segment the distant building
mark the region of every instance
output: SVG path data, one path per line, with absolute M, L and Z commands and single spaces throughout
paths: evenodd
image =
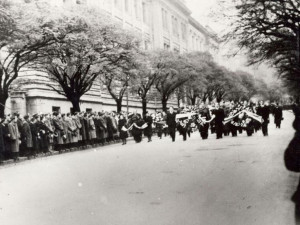
M 122 23 L 124 28 L 137 29 L 142 35 L 143 43 L 142 47 L 147 50 L 156 49 L 163 49 L 182 53 L 196 51 L 208 51 L 214 56 L 218 54 L 219 46 L 218 39 L 211 29 L 204 27 L 197 21 L 191 17 L 191 11 L 187 7 L 184 0 L 52 0 L 45 2 L 50 2 L 55 5 L 86 5 L 93 8 L 102 10 L 109 14 L 113 19 Z M 15 90 L 10 93 L 11 98 L 7 101 L 8 111 L 18 111 L 22 114 L 28 113 L 33 114 L 39 112 L 50 112 L 54 111 L 69 112 L 73 106 L 63 96 L 59 95 L 44 85 L 47 79 L 46 77 L 27 74 L 23 74 L 26 78 L 31 77 L 32 81 L 21 85 Z M 93 110 L 97 111 L 104 110 L 116 110 L 116 105 L 114 101 L 100 84 L 95 84 L 91 91 L 82 97 L 81 109 L 86 111 Z M 128 102 L 129 110 L 141 110 L 141 103 L 137 96 L 130 96 Z M 151 101 L 147 104 L 150 110 L 161 108 L 160 96 L 154 94 Z M 126 110 L 127 101 L 126 96 L 123 102 L 123 110 Z M 170 104 L 177 106 L 177 101 L 170 100 Z M 28 2 L 31 0 L 14 0 Z

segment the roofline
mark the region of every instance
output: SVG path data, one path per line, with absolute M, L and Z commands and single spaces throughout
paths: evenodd
M 220 42 L 218 37 L 216 33 L 212 31 L 212 32 L 207 29 L 207 28 L 202 25 L 195 19 L 191 16 L 189 18 L 189 23 L 197 29 L 201 31 L 219 43 Z
M 191 15 L 192 12 L 185 4 L 178 0 L 169 0 L 170 3 L 173 4 L 181 9 L 182 12 L 188 15 Z

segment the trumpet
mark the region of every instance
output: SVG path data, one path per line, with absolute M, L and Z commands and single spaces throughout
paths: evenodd
M 186 128 L 188 121 L 188 119 L 181 121 L 179 120 L 180 125 L 184 128 Z

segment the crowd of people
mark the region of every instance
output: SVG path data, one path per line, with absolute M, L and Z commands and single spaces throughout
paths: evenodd
M 272 107 L 262 101 L 258 105 L 245 101 L 243 102 L 230 102 L 214 103 L 209 105 L 202 103 L 197 106 L 187 106 L 180 108 L 175 112 L 173 106 L 166 112 L 156 110 L 155 113 L 146 112 L 143 116 L 137 112 L 129 114 L 124 112 L 118 114 L 114 112 L 80 112 L 63 114 L 56 112 L 45 114 L 38 114 L 21 116 L 18 112 L 1 119 L 0 128 L 0 163 L 8 159 L 12 159 L 17 162 L 20 156 L 30 158 L 34 158 L 40 155 L 52 154 L 66 150 L 78 149 L 84 149 L 122 141 L 122 145 L 127 144 L 127 138 L 132 135 L 136 143 L 140 143 L 144 135 L 150 143 L 155 132 L 160 139 L 164 136 L 170 136 L 173 142 L 175 141 L 177 130 L 185 142 L 192 132 L 198 130 L 202 139 L 207 139 L 209 135 L 209 129 L 211 129 L 211 134 L 216 133 L 216 138 L 219 139 L 230 134 L 234 137 L 246 131 L 248 137 L 262 128 L 263 135 L 268 136 L 268 126 L 270 113 L 274 114 L 276 127 L 279 128 L 282 120 L 282 109 L 277 103 Z

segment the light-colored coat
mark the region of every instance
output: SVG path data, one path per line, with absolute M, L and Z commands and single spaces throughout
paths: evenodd
M 69 118 L 66 120 L 68 124 L 68 132 L 70 143 L 74 143 L 78 142 L 78 137 L 77 128 L 76 124 L 74 120 L 70 118 Z
M 97 138 L 96 134 L 96 130 L 93 118 L 91 116 L 88 120 L 88 124 L 90 139 L 93 140 L 91 139 L 95 139 Z
M 18 128 L 17 123 L 16 123 L 12 121 L 12 122 L 8 124 L 8 130 L 10 135 L 11 143 L 11 151 L 14 152 L 19 152 L 19 143 L 20 145 L 19 140 L 20 136 Z

